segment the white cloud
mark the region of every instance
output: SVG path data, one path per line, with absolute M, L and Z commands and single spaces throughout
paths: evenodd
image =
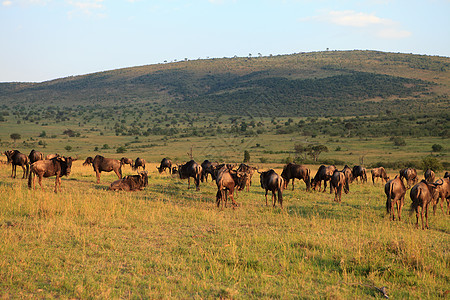
M 6 0 L 7 1 L 3 1 L 2 4 L 4 6 L 11 6 L 12 5 L 12 1 Z
M 384 39 L 398 39 L 410 37 L 412 34 L 411 32 L 404 30 L 400 30 L 393 28 L 388 28 L 380 30 L 377 32 L 377 36 Z
M 92 15 L 96 12 L 105 8 L 103 4 L 103 0 L 84 0 L 80 1 L 67 1 L 67 3 L 75 8 L 75 10 L 68 13 L 71 17 L 75 12 L 81 12 L 88 15 Z M 96 15 L 101 16 L 101 13 Z

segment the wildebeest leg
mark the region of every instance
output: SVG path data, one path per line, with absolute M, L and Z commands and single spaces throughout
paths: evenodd
M 265 194 L 266 206 L 268 206 L 268 202 L 267 197 L 268 191 L 267 188 Z
M 190 189 L 190 177 L 188 177 L 188 189 Z M 224 201 L 223 198 L 222 201 Z
M 295 178 L 292 178 L 292 190 L 294 190 L 294 184 Z
M 120 180 L 122 177 L 121 169 L 119 168 L 120 169 L 115 169 L 114 171 Z
M 196 191 L 199 191 L 200 190 L 199 186 L 200 182 L 200 177 L 198 176 L 194 178 L 194 180 L 196 187 Z
M 97 184 L 101 183 L 100 182 L 101 171 L 96 171 Z
M 276 205 L 276 199 L 277 201 L 276 195 L 274 189 L 272 192 L 272 197 L 273 207 L 277 206 Z
M 424 230 L 424 219 L 423 221 L 424 213 L 424 209 L 422 206 L 421 211 L 421 216 L 422 230 Z
M 23 170 L 23 175 L 22 179 L 27 178 L 28 172 L 26 172 L 26 167 L 23 165 L 21 165 L 21 166 Z
M 59 177 L 57 176 L 56 175 L 55 184 L 54 192 L 57 193 L 58 183 L 60 186 Z
M 426 224 L 426 228 L 429 229 L 428 220 L 428 202 L 425 206 L 425 214 Z
M 16 176 L 16 165 L 12 164 L 12 169 L 11 178 L 15 178 Z
M 39 175 L 39 177 L 38 182 L 42 190 L 44 190 L 44 188 L 42 184 L 43 175 Z

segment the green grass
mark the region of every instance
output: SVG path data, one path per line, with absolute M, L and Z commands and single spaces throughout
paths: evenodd
M 25 180 L 9 178 L 9 166 L 0 165 L 0 293 L 2 297 L 123 298 L 341 298 L 383 298 L 373 286 L 385 288 L 392 299 L 404 298 L 419 299 L 443 297 L 450 289 L 450 221 L 440 211 L 430 217 L 430 230 L 414 229 L 415 216 L 410 216 L 405 208 L 402 222 L 390 222 L 385 213 L 383 184 L 351 184 L 349 195 L 344 195 L 342 204 L 333 203 L 330 193 L 306 193 L 304 183 L 298 184 L 295 191 L 284 191 L 284 209 L 266 207 L 263 192 L 255 178 L 250 192 L 241 192 L 237 197 L 239 208 L 217 209 L 214 201 L 216 188 L 214 183 L 202 183 L 200 192 L 187 189 L 187 182 L 151 171 L 148 188 L 136 193 L 110 192 L 105 189 L 116 177 L 108 173 L 102 174 L 102 183 L 97 186 L 93 170 L 76 161 L 71 176 L 62 182 L 63 192 L 55 194 L 51 191 L 55 180 L 45 179 L 45 190 L 28 190 Z M 125 167 L 124 174 L 132 173 L 131 168 Z M 406 208 L 411 203 L 407 195 Z M 150 170 L 156 170 L 152 164 Z

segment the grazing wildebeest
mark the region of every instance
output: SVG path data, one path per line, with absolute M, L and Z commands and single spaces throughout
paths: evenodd
M 374 185 L 375 183 L 375 179 L 380 177 L 383 183 L 383 180 L 387 183 L 389 179 L 385 170 L 384 167 L 380 167 L 376 168 L 374 168 L 371 170 L 372 180 Z
M 335 195 L 334 201 L 341 203 L 341 198 L 342 190 L 343 188 L 346 195 L 349 191 L 349 183 L 348 179 L 343 172 L 337 170 L 336 169 L 330 179 L 330 187 L 334 189 Z
M 212 162 L 208 160 L 204 160 L 201 165 L 202 169 L 201 182 L 206 181 L 207 183 L 208 178 L 208 174 L 210 174 L 213 180 L 215 179 L 214 176 L 214 171 L 215 167 L 219 165 L 217 162 Z
M 100 183 L 100 176 L 102 171 L 105 172 L 109 172 L 114 171 L 120 180 L 122 177 L 121 164 L 119 160 L 114 159 L 110 158 L 106 158 L 100 155 L 96 155 L 92 162 L 93 168 L 96 174 L 97 182 L 97 184 Z
M 422 229 L 424 229 L 424 222 L 423 218 L 425 209 L 426 228 L 429 229 L 428 222 L 428 208 L 429 204 L 435 201 L 439 195 L 436 187 L 441 184 L 432 183 L 428 183 L 427 181 L 423 180 L 412 187 L 410 193 L 410 197 L 412 201 L 411 206 L 411 212 L 416 211 L 416 226 L 418 229 L 419 211 L 419 207 L 421 208 L 421 212 L 420 212 L 422 224 Z
M 91 165 L 92 165 L 93 161 L 93 158 L 91 157 L 87 157 L 85 161 L 84 161 L 82 165 L 84 166 Z
M 17 150 L 7 150 L 9 151 L 5 151 L 5 156 L 6 154 L 8 160 L 12 165 L 12 170 L 11 177 L 15 179 L 16 175 L 17 166 L 21 166 L 23 170 L 23 175 L 22 179 L 26 178 L 28 177 L 29 167 L 28 162 L 28 158 L 25 154 L 21 153 Z
M 366 170 L 364 167 L 360 166 L 354 166 L 352 170 L 352 174 L 354 179 L 358 182 L 358 178 L 360 178 L 361 182 L 361 183 L 366 182 L 367 182 L 367 177 Z
M 184 164 L 179 166 L 178 171 L 178 172 L 180 179 L 188 179 L 188 190 L 190 187 L 190 178 L 193 177 L 196 186 L 196 190 L 200 190 L 199 187 L 202 171 L 201 165 L 199 165 L 196 161 L 192 160 Z
M 284 180 L 285 185 L 283 189 L 286 189 L 290 180 L 292 179 L 292 190 L 294 190 L 294 184 L 295 178 L 299 179 L 304 181 L 306 185 L 306 191 L 309 191 L 310 189 L 311 182 L 310 177 L 310 171 L 306 166 L 300 165 L 293 163 L 289 163 L 283 167 L 283 172 L 282 170 L 281 176 Z
M 408 189 L 412 184 L 416 184 L 418 180 L 417 176 L 417 172 L 416 169 L 412 168 L 404 168 L 399 171 L 400 176 L 400 180 L 401 179 L 405 178 L 407 183 Z
M 241 163 L 238 168 L 237 171 L 239 172 L 243 172 L 247 175 L 244 176 L 245 180 L 245 187 L 247 188 L 247 192 L 249 192 L 252 180 L 252 177 L 257 168 L 253 167 L 243 163 Z M 244 189 L 242 188 L 244 187 L 240 188 L 238 189 L 240 190 Z
M 133 166 L 133 160 L 129 158 L 124 157 L 123 156 L 120 160 L 121 165 L 123 166 L 127 164 L 131 166 L 132 168 Z
M 265 189 L 265 194 L 266 206 L 268 206 L 268 203 L 267 196 L 269 189 L 272 193 L 272 197 L 273 207 L 275 207 L 277 199 L 277 194 L 278 196 L 278 201 L 280 205 L 281 209 L 282 207 L 283 198 L 282 195 L 284 185 L 282 177 L 277 174 L 272 168 L 271 170 L 263 172 L 260 173 L 260 180 L 261 188 Z
M 231 170 L 225 165 L 215 172 L 215 178 L 218 190 L 216 194 L 216 203 L 218 208 L 222 200 L 222 209 L 225 202 L 225 208 L 227 206 L 228 191 L 234 207 L 239 205 L 235 202 L 234 195 L 234 191 L 236 187 L 240 188 L 245 186 L 245 173 L 234 170 Z
M 353 179 L 352 169 L 347 165 L 346 164 L 341 172 L 344 173 L 345 176 L 349 183 L 349 184 L 353 182 L 354 178 Z
M 146 162 L 145 160 L 138 157 L 135 161 L 133 167 L 132 165 L 133 169 L 134 170 L 138 170 L 139 167 L 142 167 L 144 171 L 145 170 L 145 166 Z
M 147 171 L 142 171 L 137 175 L 128 175 L 116 181 L 115 181 L 110 185 L 109 190 L 113 190 L 118 191 L 116 190 L 130 191 L 143 190 L 148 184 L 148 176 Z
M 443 209 L 443 204 L 445 200 L 447 203 L 447 214 L 450 214 L 450 178 L 446 178 L 440 179 L 435 182 L 438 186 L 437 185 L 437 190 L 439 195 L 437 201 L 434 205 L 433 207 L 433 211 L 435 214 L 436 207 L 439 202 L 440 202 L 440 206 L 442 211 L 444 215 L 446 214 Z
M 325 192 L 327 184 L 328 183 L 326 182 L 330 180 L 333 173 L 336 168 L 333 164 L 327 167 L 323 165 L 321 165 L 313 179 L 311 181 L 311 186 L 313 190 L 316 190 L 318 186 L 319 191 L 320 193 L 321 186 L 321 182 L 324 181 L 324 188 L 323 192 Z M 332 189 L 330 185 L 330 193 L 332 193 Z
M 39 160 L 43 160 L 44 158 L 44 157 L 43 153 L 40 152 L 33 149 L 30 153 L 28 157 L 29 159 L 29 164 L 31 164 Z
M 397 213 L 399 221 L 401 221 L 401 210 L 404 203 L 404 198 L 407 190 L 402 180 L 397 176 L 393 179 L 388 181 L 385 185 L 385 193 L 387 198 L 386 201 L 386 209 L 388 214 L 389 212 L 392 216 L 392 220 L 395 220 L 395 214 L 394 205 L 398 206 L 397 207 Z
M 60 155 L 56 153 L 54 154 L 49 154 L 45 156 L 45 160 L 49 160 L 55 157 L 60 157 Z
M 429 169 L 427 169 L 424 173 L 424 177 L 427 182 L 431 183 L 435 181 L 435 172 L 433 170 Z
M 167 158 L 163 158 L 161 162 L 159 167 L 156 167 L 158 170 L 160 174 L 167 169 L 169 170 L 169 173 L 171 173 L 172 169 L 172 161 Z
M 38 182 L 43 190 L 42 181 L 42 177 L 47 177 L 56 176 L 54 192 L 57 192 L 58 185 L 61 192 L 61 177 L 70 175 L 72 163 L 74 159 L 70 157 L 55 157 L 49 160 L 41 160 L 37 161 L 31 165 L 30 170 L 30 175 L 28 179 L 28 187 L 35 189 L 35 176 L 36 174 L 39 178 Z

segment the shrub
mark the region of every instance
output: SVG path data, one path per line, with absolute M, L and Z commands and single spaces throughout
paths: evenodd
M 435 157 L 430 155 L 425 157 L 422 160 L 422 168 L 425 172 L 427 169 L 431 169 L 435 171 L 435 172 L 443 170 L 443 166 L 439 160 Z
M 432 147 L 432 151 L 435 152 L 441 152 L 443 150 L 443 146 L 439 144 L 433 144 Z
M 123 146 L 121 146 L 116 149 L 116 153 L 124 153 L 128 150 Z
M 72 146 L 68 145 L 67 146 L 66 145 L 64 149 L 67 151 L 71 151 L 72 150 Z

